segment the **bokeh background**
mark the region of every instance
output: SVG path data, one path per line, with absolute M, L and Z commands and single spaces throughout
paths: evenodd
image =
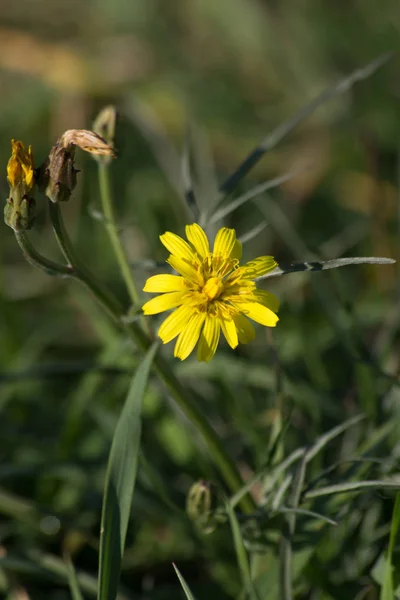
M 0 0 L 0 185 L 5 201 L 8 191 L 5 173 L 12 137 L 32 145 L 37 166 L 66 129 L 90 127 L 100 108 L 112 102 L 120 110 L 116 139 L 119 155 L 111 168 L 114 198 L 122 237 L 139 285 L 153 272 L 147 262 L 166 259 L 157 236 L 167 229 L 181 234 L 188 219 L 179 169 L 189 136 L 197 160 L 199 205 L 206 207 L 213 182 L 208 167 L 212 156 L 215 177 L 221 183 L 268 133 L 325 89 L 383 53 L 399 47 L 400 7 L 398 2 L 290 0 L 284 3 L 262 0 L 84 0 L 18 0 L 12 3 Z M 11 231 L 2 223 L 0 227 L 0 584 L 2 598 L 69 599 L 63 556 L 71 554 L 86 598 L 95 597 L 100 515 L 105 469 L 111 438 L 138 355 L 114 328 L 95 301 L 77 283 L 49 277 L 25 263 Z M 256 342 L 233 352 L 223 345 L 210 365 L 198 364 L 194 358 L 177 365 L 170 346 L 162 350 L 219 433 L 246 479 L 266 464 L 276 432 L 285 424 L 278 446 L 282 457 L 356 414 L 365 413 L 366 421 L 327 447 L 310 465 L 310 480 L 331 465 L 345 461 L 326 478 L 329 482 L 361 477 L 360 471 L 345 460 L 363 459 L 363 478 L 376 479 L 396 472 L 399 452 L 399 267 L 367 265 L 323 273 L 299 273 L 272 280 L 268 287 L 281 298 L 280 324 L 272 334 L 259 329 Z M 289 180 L 232 213 L 224 222 L 243 237 L 260 225 L 260 231 L 245 244 L 245 258 L 271 253 L 281 262 L 354 256 L 399 256 L 400 108 L 399 57 L 395 55 L 380 71 L 324 104 L 271 150 L 240 185 L 236 195 L 270 178 L 296 171 Z M 141 466 L 134 500 L 122 578 L 121 598 L 168 599 L 182 596 L 171 562 L 177 563 L 199 599 L 238 597 L 241 581 L 227 525 L 208 537 L 199 534 L 183 513 L 188 487 L 198 478 L 219 480 L 212 461 L 199 437 L 154 380 L 146 394 Z M 387 544 L 394 494 L 371 490 L 322 507 L 341 523 L 334 528 L 319 524 L 318 532 L 298 538 L 297 598 L 323 599 L 379 598 L 379 562 Z M 63 214 L 81 256 L 128 306 L 128 300 L 109 245 L 99 205 L 96 163 L 89 155 L 78 154 L 79 183 Z M 46 201 L 37 195 L 37 220 L 30 239 L 45 255 L 60 259 L 46 215 Z M 277 598 L 279 566 L 275 535 L 259 553 L 268 556 L 262 598 Z

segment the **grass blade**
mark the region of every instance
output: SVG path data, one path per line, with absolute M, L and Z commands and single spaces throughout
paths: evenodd
M 280 546 L 280 592 L 283 600 L 292 600 L 293 596 L 293 555 L 292 540 L 294 536 L 296 521 L 296 512 L 290 512 L 287 517 L 284 530 L 282 534 Z M 299 465 L 294 479 L 290 498 L 289 499 L 289 508 L 297 509 L 300 501 L 302 488 L 304 483 L 306 471 L 306 456 L 304 455 Z
M 221 186 L 221 192 L 228 195 L 246 175 L 257 163 L 261 159 L 265 153 L 274 147 L 302 121 L 311 115 L 317 108 L 330 99 L 346 92 L 357 82 L 368 78 L 389 61 L 393 57 L 394 53 L 390 52 L 382 55 L 362 68 L 356 70 L 333 86 L 324 91 L 308 104 L 303 107 L 296 113 L 273 130 L 248 156 L 238 167 L 225 181 Z
M 196 600 L 187 583 L 174 563 L 173 564 L 174 568 L 181 585 L 187 599 L 188 600 Z
M 121 564 L 124 549 L 126 533 L 135 483 L 140 445 L 141 423 L 141 407 L 148 380 L 151 365 L 159 344 L 153 344 L 138 368 L 134 376 L 123 408 L 120 415 L 113 438 L 107 469 L 101 524 L 98 600 L 115 600 L 117 595 Z
M 238 238 L 241 243 L 244 244 L 251 240 L 264 230 L 266 228 L 268 224 L 266 221 L 263 221 L 257 225 L 249 231 L 242 235 Z
M 357 264 L 393 264 L 397 261 L 391 258 L 381 257 L 350 257 L 348 258 L 342 258 L 325 261 L 316 261 L 296 263 L 288 265 L 282 265 L 271 272 L 258 278 L 257 280 L 265 279 L 271 277 L 279 276 L 294 272 L 315 271 L 319 271 L 342 267 L 345 266 Z
M 237 505 L 242 497 L 251 490 L 252 487 L 268 472 L 268 480 L 263 487 L 263 493 L 265 497 L 273 488 L 281 475 L 294 463 L 299 460 L 305 455 L 306 463 L 310 462 L 323 447 L 336 437 L 365 418 L 365 415 L 361 414 L 351 418 L 318 437 L 314 444 L 309 448 L 299 448 L 294 451 L 280 463 L 273 466 L 267 465 L 263 468 L 253 477 L 237 492 L 233 495 L 229 501 L 230 506 L 233 508 Z
M 68 580 L 71 596 L 73 600 L 83 600 L 83 598 L 78 581 L 74 566 L 70 556 L 66 556 L 66 561 Z
M 252 600 L 259 600 L 259 599 L 252 580 L 248 558 L 241 534 L 240 527 L 236 515 L 229 502 L 227 502 L 226 506 L 232 531 L 235 549 L 238 563 L 241 574 L 243 585 L 246 591 Z
M 381 591 L 380 600 L 393 600 L 394 596 L 394 589 L 392 567 L 392 557 L 396 538 L 400 525 L 400 493 L 398 493 L 396 497 L 395 505 L 393 513 L 390 535 L 389 545 L 385 562 L 383 584 Z
M 177 192 L 178 197 L 182 199 L 182 188 L 180 159 L 179 154 L 166 132 L 160 120 L 150 106 L 140 101 L 136 95 L 128 98 L 124 106 L 124 112 L 130 121 L 135 125 L 149 145 L 159 166 L 172 187 Z
M 237 198 L 233 200 L 228 204 L 219 209 L 211 216 L 208 224 L 211 225 L 227 216 L 245 203 L 257 196 L 260 195 L 266 191 L 279 186 L 293 178 L 302 171 L 298 169 L 274 178 L 256 186 Z
M 365 490 L 400 489 L 400 480 L 396 481 L 374 480 L 367 481 L 349 482 L 326 486 L 305 492 L 302 500 L 308 500 L 323 496 L 344 493 L 353 493 Z
M 186 143 L 183 154 L 181 163 L 182 175 L 181 175 L 183 184 L 184 192 L 184 197 L 189 208 L 192 214 L 195 221 L 198 221 L 200 213 L 196 198 L 192 177 L 190 159 L 190 150 L 188 138 L 189 136 L 189 132 L 187 132 L 186 139 Z

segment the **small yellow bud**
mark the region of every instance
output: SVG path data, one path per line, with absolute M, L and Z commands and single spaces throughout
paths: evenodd
M 32 227 L 35 216 L 35 200 L 29 195 L 35 183 L 35 174 L 33 162 L 33 155 L 31 145 L 27 150 L 23 143 L 19 141 L 11 140 L 12 150 L 12 154 L 7 166 L 7 177 L 10 187 L 10 194 L 4 209 L 4 219 L 6 224 L 18 232 L 23 231 Z
M 31 145 L 27 150 L 22 142 L 13 140 L 11 140 L 12 148 L 12 155 L 7 166 L 7 178 L 11 188 L 15 188 L 19 187 L 23 193 L 21 194 L 23 195 L 30 191 L 34 184 L 34 174 L 32 149 Z

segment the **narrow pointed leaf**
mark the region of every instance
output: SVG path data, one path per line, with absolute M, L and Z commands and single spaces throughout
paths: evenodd
M 380 600 L 391 600 L 395 597 L 394 592 L 393 572 L 392 559 L 396 538 L 400 525 L 400 493 L 398 493 L 396 497 L 395 505 L 392 518 L 389 545 L 387 552 L 384 570 L 384 575 L 383 584 L 381 591 Z
M 248 242 L 254 238 L 266 228 L 268 224 L 266 221 L 262 221 L 261 223 L 257 225 L 246 233 L 242 235 L 238 238 L 241 243 L 244 244 Z
M 397 481 L 374 480 L 355 482 L 349 482 L 331 485 L 307 491 L 303 496 L 303 500 L 308 500 L 323 496 L 344 493 L 353 493 L 365 490 L 399 489 L 400 489 L 400 479 Z
M 99 575 L 98 600 L 116 600 L 121 566 L 136 477 L 140 445 L 141 423 L 141 409 L 143 397 L 146 389 L 150 370 L 158 345 L 154 343 L 137 369 L 132 381 L 127 397 L 116 427 L 112 443 L 108 464 L 103 502 L 100 542 Z
M 196 600 L 187 583 L 183 577 L 179 570 L 173 562 L 173 566 L 181 585 L 187 599 L 188 600 Z
M 258 278 L 258 280 L 279 276 L 294 272 L 315 271 L 319 271 L 332 269 L 350 265 L 361 264 L 374 264 L 387 265 L 396 263 L 395 259 L 383 257 L 350 257 L 348 258 L 342 258 L 325 261 L 313 261 L 309 262 L 295 263 L 288 265 L 281 265 L 269 273 Z
M 209 226 L 222 219 L 244 204 L 245 203 L 268 190 L 279 186 L 291 179 L 301 172 L 299 168 L 297 170 L 290 172 L 272 179 L 256 186 L 237 198 L 233 199 L 228 205 L 222 207 L 212 215 L 209 221 Z
M 222 183 L 220 190 L 225 194 L 229 194 L 264 155 L 268 151 L 274 147 L 302 121 L 308 117 L 318 108 L 327 101 L 348 91 L 357 82 L 366 79 L 372 75 L 392 58 L 395 53 L 389 52 L 380 56 L 376 59 L 365 66 L 356 70 L 333 86 L 324 91 L 313 100 L 300 109 L 300 110 L 273 130 L 247 157 L 227 179 Z
M 69 587 L 70 588 L 71 596 L 73 600 L 83 600 L 83 596 L 80 589 L 74 566 L 70 557 L 68 557 L 66 561 L 67 570 Z
M 227 501 L 226 506 L 228 514 L 233 537 L 234 545 L 236 553 L 238 565 L 240 570 L 243 586 L 251 600 L 259 600 L 257 593 L 252 580 L 249 562 L 246 550 L 243 541 L 238 521 L 234 511 Z

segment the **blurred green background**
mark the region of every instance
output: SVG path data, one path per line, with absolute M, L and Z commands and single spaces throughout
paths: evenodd
M 116 104 L 120 114 L 116 140 L 119 156 L 110 169 L 121 234 L 139 285 L 153 272 L 142 261 L 166 259 L 157 235 L 169 229 L 181 235 L 188 220 L 179 170 L 190 124 L 199 173 L 211 155 L 220 183 L 270 131 L 325 89 L 383 53 L 399 48 L 400 4 L 394 0 L 370 2 L 227 0 L 84 0 L 18 0 L 13 3 L 0 0 L 0 162 L 4 165 L 1 183 L 4 201 L 9 193 L 5 173 L 12 137 L 32 145 L 37 166 L 66 129 L 89 127 L 103 105 Z M 0 223 L 0 594 L 10 599 L 70 598 L 62 558 L 69 553 L 80 575 L 84 598 L 95 597 L 100 517 L 105 467 L 115 424 L 139 356 L 79 283 L 49 277 L 25 263 L 11 230 Z M 277 449 L 280 459 L 352 416 L 364 412 L 366 419 L 330 444 L 309 464 L 307 482 L 324 472 L 324 483 L 386 477 L 398 471 L 400 421 L 399 288 L 397 265 L 376 267 L 367 265 L 314 274 L 300 273 L 271 280 L 267 287 L 281 298 L 280 325 L 272 332 L 259 329 L 256 342 L 234 352 L 222 344 L 211 364 L 197 364 L 195 357 L 178 364 L 169 345 L 162 350 L 217 431 L 246 480 L 270 460 L 272 443 L 284 422 Z M 267 154 L 240 186 L 236 195 L 263 181 L 297 170 L 297 176 L 232 213 L 224 222 L 243 237 L 261 223 L 266 226 L 244 246 L 245 259 L 271 253 L 281 262 L 354 256 L 399 256 L 400 108 L 399 58 L 395 55 L 383 68 L 342 95 L 328 101 Z M 175 562 L 199 599 L 239 597 L 240 578 L 228 525 L 204 537 L 185 516 L 185 495 L 195 479 L 219 479 L 202 441 L 153 379 L 145 399 L 141 464 L 133 504 L 122 576 L 121 597 L 157 600 L 183 597 L 171 563 Z M 376 489 L 321 502 L 318 509 L 340 523 L 335 527 L 317 521 L 313 528 L 304 516 L 295 548 L 296 597 L 313 600 L 379 598 L 379 563 L 388 541 L 394 494 Z M 63 212 L 81 257 L 115 290 L 128 308 L 128 300 L 109 245 L 99 207 L 96 165 L 90 155 L 77 154 L 79 184 Z M 280 519 L 267 525 L 272 537 L 255 552 L 264 578 L 259 597 L 278 598 Z M 46 215 L 46 201 L 37 194 L 38 217 L 30 240 L 47 256 L 60 259 Z M 199 205 L 207 205 L 208 176 L 200 178 Z

